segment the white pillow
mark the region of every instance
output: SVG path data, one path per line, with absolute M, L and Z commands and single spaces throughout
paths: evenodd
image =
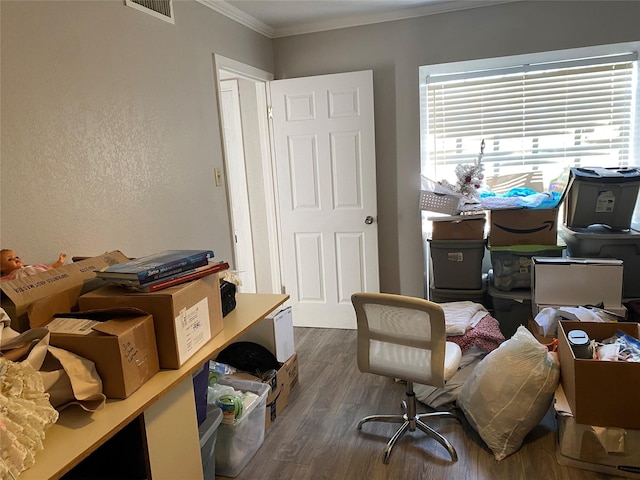
M 539 424 L 551 405 L 559 380 L 559 366 L 556 356 L 550 353 L 546 347 L 538 342 L 525 327 L 520 326 L 512 338 L 506 341 L 480 361 L 463 385 L 458 398 L 458 404 L 471 424 L 494 454 L 496 460 L 501 460 L 519 449 L 526 435 Z

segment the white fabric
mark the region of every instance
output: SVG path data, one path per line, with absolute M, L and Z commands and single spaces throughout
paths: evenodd
M 476 326 L 487 314 L 488 310 L 481 304 L 469 301 L 460 301 L 458 302 L 451 302 L 439 303 L 445 314 L 446 332 L 448 336 L 464 335 L 467 330 Z

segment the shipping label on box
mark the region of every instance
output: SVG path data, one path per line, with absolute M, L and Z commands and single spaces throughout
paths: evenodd
M 173 369 L 178 368 L 199 349 L 223 329 L 219 278 L 218 274 L 212 274 L 195 281 L 158 291 L 148 293 L 132 292 L 124 288 L 113 286 L 104 287 L 88 293 L 80 297 L 78 303 L 80 308 L 85 310 L 120 307 L 135 307 L 153 315 L 160 368 Z
M 602 259 L 598 258 L 590 259 L 539 257 L 532 257 L 533 267 L 532 280 L 533 292 L 532 313 L 534 317 L 545 307 L 549 307 L 598 305 L 602 303 L 605 309 L 625 319 L 627 310 L 622 304 L 623 272 L 623 261 L 615 259 Z
M 567 338 L 568 331 L 582 330 L 593 340 L 600 342 L 613 336 L 620 330 L 636 339 L 640 338 L 640 324 L 628 322 L 582 322 L 560 321 L 558 328 L 558 354 L 560 361 L 561 384 L 572 412 L 577 423 L 596 426 L 640 429 L 640 415 L 638 415 L 638 407 L 640 400 L 640 362 L 610 361 L 576 358 Z
M 158 356 L 152 316 L 140 311 L 131 313 L 124 317 L 122 312 L 115 311 L 111 314 L 103 312 L 78 312 L 53 319 L 47 326 L 51 332 L 50 341 L 51 345 L 59 347 L 93 361 L 103 384 L 103 392 L 109 398 L 125 399 L 155 374 L 159 369 Z M 92 320 L 99 317 L 111 319 L 104 321 Z
M 489 245 L 494 246 L 527 245 L 557 245 L 557 227 L 558 207 L 550 209 L 528 209 L 524 208 L 512 209 L 499 209 L 490 211 Z
M 95 271 L 108 266 L 130 260 L 119 251 L 113 251 L 102 255 L 76 262 L 70 263 L 61 267 L 26 277 L 0 283 L 0 287 L 2 294 L 1 306 L 12 320 L 12 328 L 21 332 L 33 327 L 42 326 L 29 323 L 27 311 L 35 302 L 56 296 L 61 296 L 68 305 L 67 311 L 76 304 L 78 297 L 82 294 L 103 285 L 102 281 L 96 278 Z M 47 321 L 51 319 L 51 315 L 43 315 Z
M 182 363 L 190 357 L 206 343 L 211 339 L 210 314 L 209 312 L 208 299 L 205 297 L 194 305 L 188 308 L 185 307 L 180 310 L 178 317 L 175 318 L 175 324 L 180 327 L 176 329 L 176 333 L 178 348 L 178 357 Z

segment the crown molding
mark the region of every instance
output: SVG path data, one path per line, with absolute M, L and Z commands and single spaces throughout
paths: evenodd
M 222 0 L 196 0 L 223 15 L 271 39 L 282 37 L 327 31 L 343 28 L 353 27 L 412 18 L 475 8 L 505 3 L 510 3 L 521 0 L 453 0 L 430 3 L 417 7 L 404 8 L 393 11 L 356 15 L 350 15 L 330 20 L 311 22 L 274 29 L 270 26 Z
M 224 1 L 218 0 L 195 0 L 200 3 L 225 16 L 269 38 L 275 38 L 275 30 L 270 26 Z

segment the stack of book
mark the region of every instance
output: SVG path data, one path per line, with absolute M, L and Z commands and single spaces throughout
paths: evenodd
M 158 253 L 109 266 L 96 272 L 96 277 L 117 285 L 123 286 L 141 292 L 151 292 L 177 285 L 200 278 L 204 276 L 223 271 L 229 269 L 229 264 L 224 261 L 213 262 L 214 253 L 210 250 L 166 250 Z

